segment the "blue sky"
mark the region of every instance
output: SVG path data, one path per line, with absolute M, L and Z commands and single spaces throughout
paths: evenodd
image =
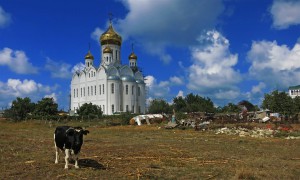
M 211 98 L 216 106 L 223 106 L 230 102 L 235 103 L 245 99 L 255 104 L 260 105 L 265 94 L 276 89 L 287 92 L 288 86 L 300 85 L 300 0 L 292 0 L 192 0 L 106 0 L 98 1 L 66 0 L 62 1 L 52 0 L 37 1 L 33 0 L 22 1 L 18 0 L 0 0 L 0 107 L 4 108 L 9 106 L 16 97 L 29 97 L 35 102 L 44 97 L 53 97 L 59 105 L 59 109 L 68 110 L 71 77 L 74 70 L 82 65 L 90 43 L 96 66 L 100 64 L 100 53 L 99 36 L 107 29 L 109 20 L 109 13 L 113 14 L 113 25 L 115 29 L 123 38 L 122 51 L 122 64 L 128 64 L 128 57 L 131 52 L 131 44 L 134 43 L 134 51 L 138 57 L 138 64 L 142 69 L 145 76 L 148 89 L 148 100 L 162 98 L 171 103 L 175 96 L 183 96 L 192 93 Z

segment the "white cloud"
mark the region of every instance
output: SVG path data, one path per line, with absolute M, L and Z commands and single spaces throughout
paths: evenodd
M 222 99 L 231 100 L 238 98 L 240 96 L 240 92 L 237 90 L 220 90 L 219 92 L 215 93 L 215 97 L 218 99 Z
M 195 39 L 202 30 L 211 28 L 215 26 L 220 15 L 225 10 L 222 1 L 216 0 L 196 0 L 198 1 L 190 0 L 183 1 L 181 0 L 143 0 L 139 1 L 133 0 L 124 0 L 122 1 L 128 10 L 126 17 L 117 21 L 116 27 L 120 32 L 124 38 L 129 37 L 133 38 L 145 46 L 145 50 L 152 54 L 159 56 L 164 63 L 169 63 L 172 58 L 167 52 L 166 47 L 173 46 L 188 46 L 196 43 Z
M 79 63 L 77 64 L 73 67 L 71 72 L 72 72 L 73 75 L 75 72 L 79 72 L 82 71 L 85 67 L 86 66 L 82 63 Z
M 51 72 L 51 76 L 55 78 L 61 78 L 68 79 L 72 77 L 71 66 L 72 65 L 61 62 L 58 62 L 54 61 L 49 58 L 47 58 L 47 62 L 46 63 L 45 68 Z
M 257 85 L 252 87 L 251 93 L 252 92 L 254 94 L 258 93 L 262 93 L 264 91 L 262 90 L 266 88 L 266 84 L 262 82 L 261 82 Z
M 182 78 L 175 76 L 171 77 L 170 78 L 170 82 L 175 85 L 180 85 L 184 84 L 184 82 Z
M 188 83 L 187 87 L 191 90 L 196 91 L 202 94 L 207 95 L 207 94 L 214 95 L 214 93 L 219 94 L 216 96 L 221 97 L 222 92 L 230 92 L 237 87 L 235 85 L 241 81 L 241 74 L 233 68 L 237 64 L 238 58 L 238 54 L 231 54 L 229 50 L 229 41 L 218 32 L 216 31 L 208 31 L 208 32 L 200 36 L 199 40 L 200 46 L 194 46 L 191 50 L 193 60 L 193 64 L 188 68 Z
M 284 45 L 278 45 L 276 41 L 271 42 L 269 41 L 254 41 L 250 50 L 247 56 L 251 64 L 249 70 L 249 74 L 256 79 L 264 83 L 271 88 L 282 88 L 286 89 L 288 86 L 300 84 L 300 49 L 300 43 L 296 43 L 293 48 L 289 48 L 288 46 Z
M 13 100 L 17 97 L 30 97 L 32 101 L 34 101 L 38 100 L 42 97 L 43 97 L 45 93 L 49 94 L 50 92 L 55 90 L 56 88 L 55 86 L 53 87 L 48 86 L 38 83 L 33 80 L 24 79 L 23 81 L 19 79 L 8 79 L 7 82 L 1 82 L 0 80 L 0 107 L 4 107 L 10 104 L 12 100 Z
M 48 95 L 43 96 L 46 98 L 53 98 L 54 102 L 58 103 L 57 102 L 57 97 L 56 93 L 52 93 Z
M 157 84 L 157 80 L 153 76 L 149 75 L 145 77 L 145 82 L 148 89 L 148 96 L 152 98 L 164 98 L 169 95 L 170 89 L 170 83 L 167 81 L 162 81 L 158 83 Z
M 91 34 L 91 38 L 96 41 L 100 43 L 99 41 L 100 37 L 104 32 L 104 30 L 100 29 L 102 28 L 96 27 L 95 29 Z
M 31 64 L 28 60 L 27 56 L 26 56 L 25 52 L 17 50 L 15 51 L 9 48 L 5 48 L 2 50 L 0 50 L 0 66 L 7 66 L 14 72 L 20 74 L 34 74 L 38 72 L 38 69 Z
M 180 90 L 177 95 L 176 97 L 184 97 L 184 92 L 181 90 Z
M 9 23 L 10 25 L 11 19 L 11 17 L 9 13 L 5 12 L 3 8 L 0 6 L 0 28 L 6 27 Z
M 278 29 L 287 29 L 289 26 L 294 25 L 299 25 L 300 23 L 300 1 L 289 1 L 275 0 L 272 5 L 270 12 L 273 18 L 273 26 Z

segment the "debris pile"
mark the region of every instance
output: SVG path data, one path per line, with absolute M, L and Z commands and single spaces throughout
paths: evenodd
M 242 128 L 229 128 L 225 127 L 223 128 L 217 129 L 215 134 L 222 134 L 235 135 L 239 135 L 241 137 L 249 136 L 251 137 L 260 138 L 260 137 L 264 138 L 269 137 L 273 137 L 276 130 L 269 129 L 265 129 L 255 128 L 251 130 L 250 129 Z

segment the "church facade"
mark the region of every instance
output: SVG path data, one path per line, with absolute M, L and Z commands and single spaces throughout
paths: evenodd
M 133 51 L 128 58 L 128 64 L 121 64 L 121 50 L 122 38 L 113 28 L 111 21 L 110 24 L 106 32 L 102 34 L 99 40 L 101 45 L 100 50 L 101 52 L 100 63 L 99 67 L 95 65 L 94 58 L 89 49 L 85 57 L 85 67 L 82 71 L 78 71 L 73 74 L 71 82 L 71 95 L 70 110 L 77 112 L 81 105 L 87 103 L 91 103 L 99 106 L 104 114 L 111 115 L 117 112 L 129 112 L 141 114 L 144 114 L 146 109 L 146 93 L 144 77 L 137 65 L 137 57 Z

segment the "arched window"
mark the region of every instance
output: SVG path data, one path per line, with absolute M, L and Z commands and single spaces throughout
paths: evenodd
M 126 94 L 128 94 L 128 85 L 126 85 L 125 90 L 126 90 Z

